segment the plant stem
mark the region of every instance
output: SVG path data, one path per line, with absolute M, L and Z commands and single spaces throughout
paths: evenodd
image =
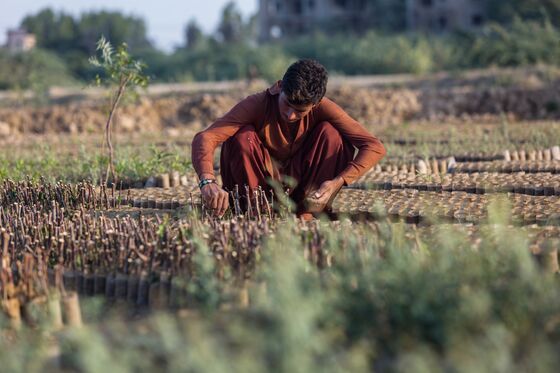
M 104 185 L 107 185 L 110 175 L 113 182 L 114 183 L 118 182 L 117 181 L 114 168 L 114 149 L 112 144 L 111 133 L 111 126 L 113 119 L 113 117 L 117 109 L 119 103 L 124 93 L 126 87 L 129 81 L 130 77 L 126 77 L 123 81 L 122 79 L 113 102 L 105 128 L 106 143 L 107 143 L 109 154 L 109 160 Z

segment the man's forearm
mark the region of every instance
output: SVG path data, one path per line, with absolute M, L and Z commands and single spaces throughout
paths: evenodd
M 339 175 L 344 181 L 344 185 L 349 185 L 354 182 L 384 158 L 386 154 L 386 150 L 383 144 L 376 138 L 373 146 L 368 146 L 360 148 L 354 159 L 349 164 Z
M 211 140 L 211 138 L 208 138 L 204 131 L 197 134 L 193 139 L 191 155 L 193 166 L 200 180 L 207 178 L 214 179 L 213 161 L 213 157 L 215 146 Z

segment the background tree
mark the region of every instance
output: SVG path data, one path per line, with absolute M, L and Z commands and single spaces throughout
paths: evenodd
M 517 16 L 526 21 L 534 20 L 541 21 L 545 19 L 549 19 L 551 23 L 556 26 L 560 26 L 560 0 L 510 0 L 506 1 L 500 0 L 486 0 L 487 14 L 489 20 L 504 24 L 511 24 Z
M 237 43 L 243 40 L 243 21 L 241 13 L 234 2 L 230 0 L 230 2 L 226 4 L 222 12 L 222 16 L 218 28 L 218 35 L 221 42 L 228 43 Z
M 35 34 L 37 38 L 37 47 L 57 53 L 67 64 L 71 72 L 77 77 L 84 80 L 90 80 L 95 76 L 88 62 L 88 57 L 95 52 L 95 45 L 100 36 L 104 35 L 116 45 L 126 42 L 133 53 L 150 55 L 155 49 L 147 36 L 147 30 L 145 22 L 142 18 L 124 15 L 119 12 L 109 11 L 91 12 L 85 13 L 76 18 L 63 12 L 55 12 L 49 8 L 45 8 L 34 15 L 26 16 L 20 25 L 30 32 Z
M 126 43 L 132 52 L 148 48 L 153 48 L 152 43 L 148 40 L 146 25 L 144 19 L 131 16 L 126 16 L 119 12 L 114 12 L 103 11 L 99 12 L 94 12 L 84 13 L 81 17 L 78 23 L 78 29 L 80 44 L 80 49 L 91 55 L 95 50 L 96 42 L 102 34 L 115 45 Z
M 372 16 L 375 20 L 373 26 L 378 29 L 391 32 L 398 32 L 406 29 L 406 10 L 406 0 L 370 0 Z
M 204 35 L 200 27 L 196 21 L 193 19 L 188 22 L 185 28 L 185 47 L 190 50 L 194 49 L 204 40 Z
M 24 18 L 21 23 L 21 27 L 34 34 L 35 34 L 38 46 L 42 48 L 51 50 L 60 53 L 70 50 L 75 49 L 79 43 L 79 37 L 77 21 L 70 15 L 63 12 L 55 13 L 49 8 L 37 12 L 37 15 L 31 15 Z
M 37 35 L 39 52 L 26 57 L 5 54 L 0 56 L 0 88 L 27 88 L 70 82 L 72 77 L 85 82 L 93 79 L 96 73 L 87 58 L 93 53 L 95 42 L 103 33 L 117 45 L 125 41 L 133 54 L 148 64 L 145 74 L 161 82 L 203 81 L 245 79 L 252 66 L 256 67 L 262 77 L 271 81 L 278 79 L 289 63 L 295 59 L 304 57 L 318 59 L 333 73 L 352 75 L 359 74 L 420 73 L 452 69 L 482 68 L 490 66 L 513 66 L 537 64 L 560 65 L 560 0 L 471 0 L 484 2 L 487 7 L 488 25 L 473 32 L 469 31 L 439 35 L 405 33 L 406 0 L 340 0 L 339 4 L 366 12 L 367 17 L 359 17 L 350 27 L 347 20 L 330 20 L 324 24 L 319 24 L 307 35 L 297 35 L 265 45 L 256 46 L 256 16 L 245 20 L 232 0 L 222 10 L 221 18 L 214 37 L 207 37 L 193 19 L 184 28 L 186 43 L 170 55 L 154 47 L 148 38 L 146 25 L 142 18 L 124 15 L 118 12 L 90 12 L 77 16 L 45 9 L 24 19 L 21 26 Z M 44 83 L 38 85 L 31 82 L 40 77 Z M 42 72 L 43 67 L 51 72 Z M 56 75 L 61 79 L 50 79 Z

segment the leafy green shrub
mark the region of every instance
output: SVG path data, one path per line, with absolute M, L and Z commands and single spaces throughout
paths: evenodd
M 556 28 L 549 22 L 526 22 L 516 19 L 510 28 L 494 24 L 487 27 L 482 34 L 476 37 L 467 55 L 467 67 L 506 66 L 522 66 L 540 64 L 558 65 L 560 60 L 560 30 Z
M 261 77 L 269 81 L 280 80 L 289 63 L 295 59 L 287 54 L 278 46 L 268 45 L 270 46 L 255 47 L 241 43 L 225 45 L 214 42 L 209 42 L 194 49 L 184 49 L 177 51 L 172 57 L 172 76 L 184 79 L 200 81 L 216 81 L 243 79 L 247 78 L 250 66 L 255 66 Z
M 332 37 L 321 34 L 316 34 L 312 36 L 299 38 L 294 41 L 287 41 L 284 46 L 289 53 L 300 58 L 310 58 L 319 60 L 332 72 L 351 75 L 362 74 L 418 73 L 426 73 L 433 69 L 434 63 L 428 38 L 420 37 L 415 38 L 403 35 L 382 35 L 375 32 L 370 32 L 360 38 L 354 36 L 340 35 Z
M 24 89 L 28 89 L 36 87 L 47 87 L 53 85 L 62 86 L 67 85 L 76 84 L 76 80 L 71 75 L 64 61 L 55 54 L 41 49 L 36 49 L 28 52 L 12 54 L 5 50 L 0 49 L 0 89 L 12 89 L 17 88 Z

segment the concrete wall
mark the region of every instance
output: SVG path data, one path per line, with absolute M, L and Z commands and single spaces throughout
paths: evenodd
M 20 52 L 27 51 L 33 49 L 36 45 L 36 39 L 35 35 L 27 33 L 25 30 L 17 29 L 7 30 L 7 37 L 6 48 L 11 52 Z
M 302 34 L 308 32 L 322 23 L 335 20 L 348 27 L 353 27 L 361 25 L 368 20 L 368 0 L 259 0 L 259 40 L 264 41 L 276 38 Z
M 265 41 L 280 37 L 287 37 L 308 32 L 320 25 L 328 22 L 343 29 L 360 31 L 376 25 L 377 18 L 384 15 L 376 15 L 369 0 L 259 0 L 259 40 Z M 459 29 L 470 29 L 478 27 L 485 22 L 485 0 L 407 0 L 406 8 L 408 29 L 435 32 L 444 32 Z
M 484 0 L 407 0 L 407 12 L 408 28 L 412 30 L 420 30 L 436 32 L 443 32 L 455 30 L 467 30 L 481 26 L 485 22 L 484 5 Z

